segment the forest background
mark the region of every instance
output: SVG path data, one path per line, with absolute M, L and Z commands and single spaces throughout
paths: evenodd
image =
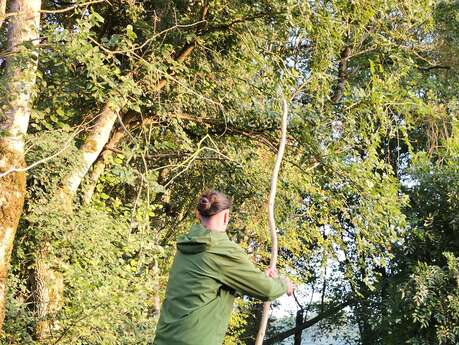
M 289 104 L 288 144 L 279 180 L 276 211 L 279 233 L 279 270 L 305 288 L 292 329 L 284 322 L 268 328 L 267 343 L 274 343 L 296 333 L 294 344 L 301 344 L 300 329 L 319 326 L 318 337 L 343 324 L 358 330 L 346 343 L 367 345 L 382 344 L 459 344 L 459 124 L 458 119 L 459 1 L 415 0 L 227 0 L 203 1 L 69 0 L 0 0 L 0 319 L 2 344 L 151 344 L 177 238 L 194 222 L 194 208 L 199 191 L 213 186 L 234 199 L 230 237 L 246 249 L 261 269 L 269 262 L 269 245 L 266 209 L 270 176 L 279 134 L 280 99 L 284 94 Z M 253 344 L 261 306 L 246 298 L 239 301 L 224 344 Z

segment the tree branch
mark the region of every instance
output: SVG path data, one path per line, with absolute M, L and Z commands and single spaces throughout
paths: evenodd
M 41 10 L 34 12 L 36 13 L 53 14 L 64 13 L 70 11 L 79 7 L 83 7 L 88 6 L 94 4 L 106 2 L 106 3 L 110 4 L 111 3 L 107 0 L 92 0 L 94 1 L 89 1 L 85 3 L 75 4 L 71 6 L 65 8 L 53 10 Z M 19 12 L 13 12 L 5 13 L 6 5 L 6 0 L 0 0 L 0 27 L 5 19 L 11 17 L 13 17 L 19 14 Z
M 337 313 L 346 307 L 353 303 L 352 299 L 344 302 L 330 308 L 324 312 L 304 322 L 297 327 L 288 330 L 280 333 L 263 342 L 263 345 L 271 345 L 295 334 L 295 332 L 299 329 L 303 330 L 307 328 L 311 327 L 321 321 Z
M 175 55 L 174 60 L 180 63 L 184 62 L 189 56 L 195 48 L 197 41 L 197 37 L 193 41 L 186 45 Z M 198 32 L 203 29 L 203 28 L 207 22 L 206 20 L 208 12 L 208 5 L 205 5 L 202 11 L 201 18 L 201 23 L 198 25 L 197 30 Z M 158 82 L 154 90 L 154 91 L 158 92 L 166 85 L 168 78 L 162 77 Z M 175 73 L 171 65 L 167 72 L 168 76 L 173 76 Z
M 340 60 L 338 68 L 338 81 L 334 95 L 332 97 L 332 102 L 334 103 L 338 103 L 341 99 L 344 93 L 344 89 L 348 76 L 347 69 L 347 65 L 349 58 L 351 54 L 351 48 L 347 45 L 342 51 L 341 53 Z
M 436 69 L 444 69 L 448 70 L 451 69 L 451 66 L 439 65 L 434 65 L 426 67 L 419 66 L 418 68 L 422 71 L 428 71 Z
M 247 17 L 239 18 L 227 23 L 218 24 L 213 26 L 210 26 L 208 30 L 205 32 L 208 33 L 218 31 L 228 30 L 229 29 L 233 26 L 237 24 L 247 22 L 266 17 L 271 17 L 276 15 L 283 14 L 283 12 L 263 12 Z

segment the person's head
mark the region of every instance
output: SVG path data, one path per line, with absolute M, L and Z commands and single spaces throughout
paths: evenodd
M 227 227 L 229 220 L 229 210 L 231 206 L 231 200 L 224 194 L 220 192 L 212 190 L 210 190 L 201 194 L 198 201 L 197 210 L 197 215 L 201 221 L 202 225 L 209 229 L 216 230 L 225 231 Z

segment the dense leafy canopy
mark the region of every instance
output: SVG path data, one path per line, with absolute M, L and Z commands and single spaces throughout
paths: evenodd
M 356 328 L 355 344 L 456 344 L 459 340 L 459 136 L 458 101 L 459 3 L 455 1 L 312 1 L 261 0 L 257 1 L 54 1 L 43 1 L 38 64 L 31 117 L 26 140 L 26 161 L 30 164 L 45 159 L 28 171 L 26 201 L 16 237 L 10 272 L 4 339 L 6 344 L 151 344 L 177 236 L 188 230 L 194 219 L 195 200 L 199 192 L 210 187 L 224 191 L 234 199 L 230 234 L 262 267 L 268 263 L 269 243 L 265 208 L 278 136 L 280 97 L 285 94 L 290 104 L 288 143 L 278 186 L 276 215 L 279 229 L 280 271 L 322 297 L 311 302 L 304 295 L 301 302 L 318 315 L 345 301 L 347 308 L 337 310 L 322 321 L 323 331 L 344 323 Z M 84 153 L 97 145 L 91 133 L 108 109 L 115 109 L 110 139 L 74 194 L 66 191 L 67 177 L 84 164 Z M 243 300 L 236 309 L 226 344 L 244 344 L 253 341 L 259 307 L 250 300 Z M 39 296 L 36 275 L 49 291 L 47 313 L 38 314 Z M 8 78 L 1 68 L 0 97 L 7 100 Z M 1 27 L 1 60 L 6 56 L 7 25 Z M 287 319 L 278 327 L 269 329 L 271 337 L 289 327 Z

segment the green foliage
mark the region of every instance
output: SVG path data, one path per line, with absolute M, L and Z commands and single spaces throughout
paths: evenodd
M 279 229 L 280 271 L 322 293 L 322 300 L 330 304 L 353 298 L 353 311 L 332 319 L 337 324 L 357 324 L 361 344 L 452 344 L 457 341 L 458 302 L 457 289 L 458 158 L 457 97 L 457 2 L 395 1 L 231 1 L 210 1 L 207 15 L 203 20 L 204 1 L 110 1 L 77 8 L 73 11 L 43 15 L 37 81 L 27 144 L 28 163 L 59 154 L 28 171 L 27 198 L 13 254 L 5 338 L 10 344 L 34 344 L 37 319 L 31 280 L 39 249 L 45 247 L 53 269 L 64 277 L 63 305 L 52 317 L 54 332 L 46 341 L 73 344 L 151 344 L 157 318 L 156 299 L 163 296 L 177 236 L 187 231 L 194 218 L 195 200 L 201 190 L 212 187 L 228 193 L 234 200 L 229 236 L 246 248 L 262 268 L 268 261 L 269 242 L 265 210 L 272 164 L 277 144 L 280 94 L 290 99 L 288 146 L 279 181 L 276 214 Z M 72 201 L 59 199 L 64 177 L 78 166 L 81 146 L 106 103 L 122 108 L 113 132 L 122 131 L 125 138 L 96 164 L 103 163 L 102 173 L 94 182 L 92 169 Z M 244 300 L 236 309 L 225 344 L 241 344 L 254 333 L 253 305 Z M 67 6 L 65 1 L 44 1 L 44 8 Z M 182 51 L 195 47 L 185 61 L 176 61 Z M 3 97 L 7 84 L 2 79 L 0 93 Z M 4 48 L 5 31 L 2 27 L 0 38 Z M 89 203 L 85 196 L 95 188 Z
M 439 344 L 455 344 L 459 338 L 459 330 L 457 325 L 459 324 L 459 287 L 458 281 L 459 273 L 459 260 L 451 253 L 446 252 L 444 255 L 447 260 L 447 266 L 441 267 L 424 263 L 419 263 L 416 268 L 412 277 L 411 288 L 415 295 L 409 297 L 414 303 L 414 309 L 412 315 L 413 321 L 418 324 L 422 329 L 433 328 L 435 333 L 434 333 Z

